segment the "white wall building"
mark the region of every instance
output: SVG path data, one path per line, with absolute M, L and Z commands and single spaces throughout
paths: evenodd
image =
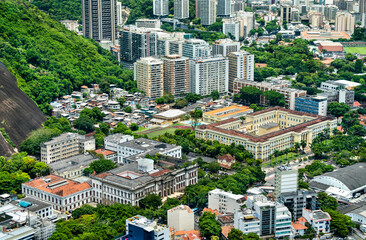
M 168 226 L 176 231 L 189 231 L 194 230 L 194 214 L 193 212 L 188 206 L 184 205 L 180 205 L 176 207 L 168 210 L 167 212 Z
M 275 188 L 275 199 L 279 199 L 279 198 L 282 193 L 297 192 L 298 182 L 298 172 L 297 170 L 285 165 L 282 165 L 275 170 L 275 184 L 274 182 Z
M 241 209 L 241 204 L 244 197 L 243 195 L 239 195 L 230 193 L 231 192 L 226 192 L 220 189 L 214 189 L 208 193 L 208 208 L 217 210 L 221 213 L 233 213 Z
M 157 16 L 165 16 L 169 15 L 169 1 L 167 0 L 153 0 L 153 14 Z
M 211 55 L 211 48 L 209 44 L 205 41 L 200 39 L 190 39 L 182 43 L 182 55 L 191 59 L 198 58 L 202 58 L 207 57 Z
M 237 21 L 224 21 L 223 24 L 223 33 L 228 36 L 230 36 L 229 33 L 230 33 L 233 37 L 234 35 L 235 41 L 239 41 L 240 35 L 240 23 Z
M 190 60 L 190 92 L 198 94 L 205 96 L 210 94 L 214 91 L 218 91 L 219 93 L 223 93 L 228 91 L 228 60 L 224 57 L 211 57 L 209 58 L 193 60 Z
M 244 234 L 253 233 L 260 235 L 260 220 L 255 216 L 253 211 L 247 209 L 243 211 L 236 211 L 234 214 L 234 228 L 239 230 L 243 232 Z
M 138 158 L 145 157 L 146 154 L 150 154 L 151 156 L 157 153 L 162 155 L 169 156 L 177 158 L 181 158 L 182 154 L 182 147 L 180 146 L 163 143 L 156 141 L 144 138 L 140 138 L 138 139 L 132 140 L 118 145 L 117 150 L 118 159 L 118 163 L 122 163 L 127 164 L 133 162 L 133 159 L 129 159 L 129 157 L 134 157 Z
M 111 151 L 118 152 L 118 148 L 119 144 L 134 140 L 134 137 L 130 135 L 126 135 L 118 133 L 117 134 L 113 134 L 108 136 L 104 138 L 104 148 Z
M 317 233 L 317 234 L 322 233 L 329 233 L 330 231 L 330 226 L 331 218 L 329 214 L 330 213 L 324 212 L 321 210 L 316 210 L 312 211 L 307 209 L 303 209 L 303 216 Z

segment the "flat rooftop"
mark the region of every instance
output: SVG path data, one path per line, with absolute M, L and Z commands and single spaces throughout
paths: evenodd
M 207 112 L 203 113 L 206 115 L 216 116 L 225 117 L 237 114 L 243 112 L 252 111 L 250 110 L 253 110 L 246 106 L 240 106 L 232 105 L 234 106 L 230 106 L 222 108 Z M 226 114 L 221 114 L 224 113 L 227 112 Z
M 98 159 L 88 153 L 88 155 L 80 154 L 82 155 L 77 155 L 77 156 L 62 160 L 52 163 L 49 164 L 50 168 L 54 171 L 59 173 L 76 169 L 87 166 L 94 161 Z

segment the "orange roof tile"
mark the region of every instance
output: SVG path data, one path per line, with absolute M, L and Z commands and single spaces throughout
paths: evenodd
M 86 189 L 91 188 L 90 184 L 86 182 L 82 183 L 66 179 L 63 178 L 55 175 L 50 175 L 41 178 L 37 178 L 24 184 L 30 187 L 36 188 L 36 189 L 47 192 L 63 197 L 79 192 Z M 48 186 L 53 184 L 61 182 L 61 181 L 65 181 L 65 184 L 58 187 L 54 187 L 52 188 Z M 47 178 L 47 183 L 46 181 Z
M 230 231 L 235 227 L 231 225 L 228 226 L 222 226 L 221 228 L 222 232 L 222 236 L 223 234 L 227 239 L 229 232 L 230 234 Z
M 293 228 L 296 230 L 306 230 L 307 228 L 307 227 L 299 223 L 291 223 Z
M 112 155 L 112 154 L 116 154 L 116 152 L 104 149 L 98 149 L 94 151 L 98 154 L 101 154 L 105 156 Z
M 216 216 L 221 215 L 222 215 L 218 210 L 209 208 L 205 208 L 204 207 L 203 212 L 209 212 L 215 214 Z
M 302 222 L 306 223 L 307 221 L 304 217 L 300 217 L 298 220 L 298 222 Z

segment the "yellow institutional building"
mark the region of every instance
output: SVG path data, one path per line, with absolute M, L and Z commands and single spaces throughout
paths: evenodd
M 253 110 L 246 106 L 240 106 L 232 105 L 234 106 L 230 106 L 222 108 L 207 112 L 203 113 L 203 121 L 208 123 L 212 123 L 222 121 L 231 118 L 237 118 L 253 112 Z
M 308 146 L 317 135 L 325 129 L 330 129 L 330 132 L 337 127 L 336 119 L 332 117 L 326 117 L 300 112 L 279 107 L 276 107 L 253 113 L 247 115 L 245 121 L 235 118 L 229 119 L 207 125 L 201 125 L 196 130 L 196 137 L 207 140 L 216 140 L 223 144 L 229 144 L 233 143 L 243 145 L 245 149 L 252 153 L 255 159 L 260 159 L 267 160 L 274 150 L 284 150 L 293 147 L 295 142 L 300 142 L 304 139 Z

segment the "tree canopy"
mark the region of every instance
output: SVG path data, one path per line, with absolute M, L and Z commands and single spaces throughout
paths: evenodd
M 106 82 L 115 84 L 119 87 L 129 90 L 136 90 L 136 86 L 133 80 L 133 75 L 132 71 L 124 69 L 117 61 L 111 53 L 101 48 L 99 44 L 92 40 L 84 38 L 66 29 L 63 25 L 46 14 L 30 3 L 26 2 L 2 1 L 0 4 L 0 12 L 4 13 L 0 21 L 0 60 L 14 75 L 17 79 L 18 85 L 31 99 L 35 101 L 43 112 L 50 115 L 52 108 L 49 103 L 60 96 L 71 94 L 73 90 L 77 90 L 83 85 Z M 60 6 L 64 3 L 60 1 Z

